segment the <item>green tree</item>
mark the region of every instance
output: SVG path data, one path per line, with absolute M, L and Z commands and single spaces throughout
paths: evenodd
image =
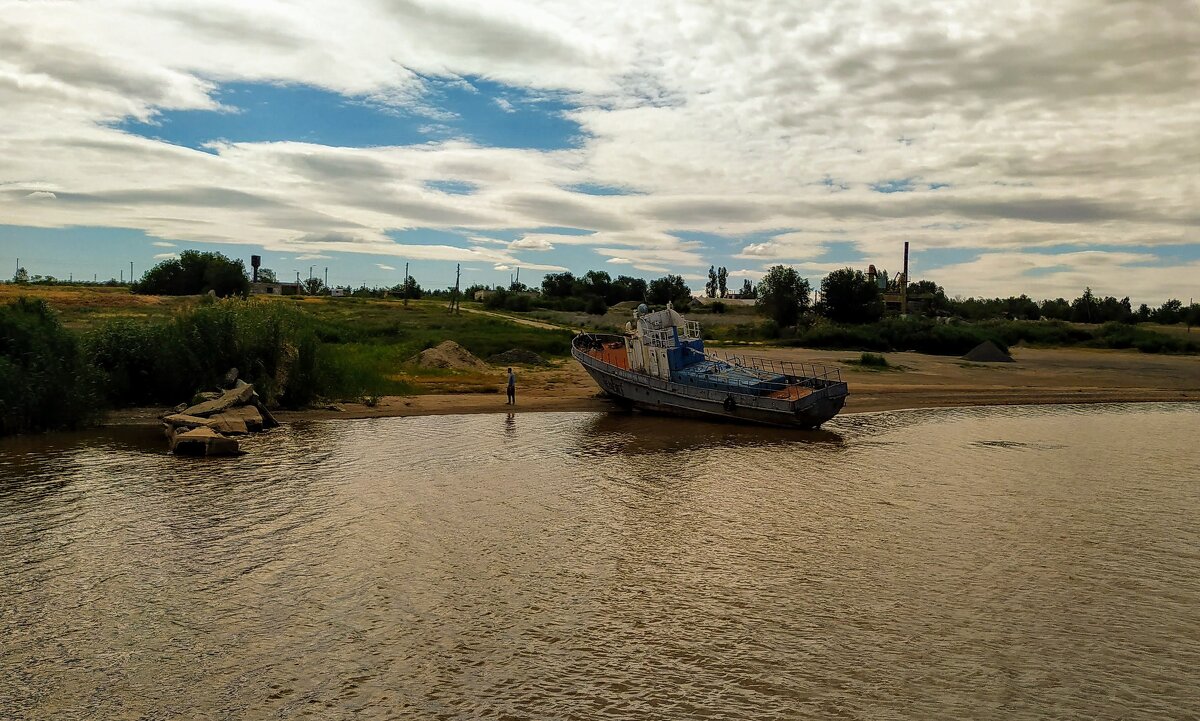
M 810 307 L 810 285 L 807 279 L 801 277 L 794 268 L 777 265 L 769 269 L 758 285 L 758 295 L 756 304 L 760 311 L 776 322 L 781 328 L 796 325 L 802 313 Z
M 651 281 L 648 286 L 647 299 L 650 304 L 664 305 L 669 302 L 674 304 L 676 308 L 681 310 L 690 307 L 691 295 L 690 289 L 681 276 L 671 274 Z
M 590 295 L 599 297 L 607 302 L 613 296 L 612 280 L 610 274 L 604 271 L 589 270 L 582 278 L 584 296 Z
M 132 285 L 133 292 L 154 295 L 196 295 L 214 291 L 218 296 L 245 295 L 249 292 L 249 280 L 242 260 L 232 260 L 220 253 L 185 250 L 176 258 L 164 260 L 146 272 L 140 281 Z
M 259 268 L 258 274 L 259 282 L 266 283 L 277 283 L 277 277 L 274 270 L 267 268 Z
M 884 313 L 884 305 L 880 289 L 876 284 L 870 281 L 864 273 L 847 267 L 830 273 L 821 282 L 821 299 L 817 311 L 836 322 L 851 323 L 869 323 L 880 319 Z M 759 293 L 761 297 L 762 291 L 760 282 Z
M 724 267 L 720 267 L 717 272 L 718 293 L 720 298 L 726 298 L 728 291 L 727 285 L 728 277 L 728 270 Z
M 739 296 L 744 299 L 756 299 L 757 295 L 757 292 L 755 287 L 751 280 L 745 279 Z
M 544 275 L 542 282 L 542 295 L 549 298 L 565 298 L 570 297 L 573 293 L 576 280 L 572 273 L 568 272 L 552 273 Z
M 646 300 L 648 291 L 648 285 L 646 280 L 624 275 L 619 275 L 613 284 L 614 294 L 616 302 L 627 301 L 642 301 Z
M 1180 322 L 1184 319 L 1183 303 L 1176 299 L 1169 299 L 1161 306 L 1152 312 L 1152 318 L 1154 322 L 1166 325 L 1176 324 Z
M 718 290 L 718 277 L 714 266 L 710 266 L 708 273 L 708 280 L 705 286 L 705 297 L 712 298 L 716 297 Z
M 1071 314 L 1071 305 L 1066 299 L 1062 298 L 1043 300 L 1040 307 L 1042 317 L 1054 320 L 1061 320 L 1065 321 L 1070 320 Z
M 1090 287 L 1086 287 L 1084 293 L 1078 298 L 1071 302 L 1071 316 L 1070 320 L 1081 323 L 1093 323 L 1100 322 L 1098 303 Z
M 1190 332 L 1191 327 L 1200 325 L 1200 303 L 1192 303 L 1188 308 L 1186 312 L 1186 321 Z
M 315 277 L 311 277 L 302 281 L 302 286 L 305 292 L 309 295 L 318 295 L 323 293 L 327 290 L 321 278 Z M 370 295 L 370 290 L 363 286 L 354 291 L 352 295 Z
M 13 282 L 17 284 L 26 284 L 30 282 L 29 274 L 24 267 L 18 267 L 13 278 Z
M 907 291 L 908 299 L 911 307 L 919 303 L 925 315 L 934 316 L 947 312 L 950 304 L 942 286 L 937 285 L 934 281 L 926 280 L 920 280 L 909 284 Z
M 422 298 L 423 292 L 422 288 L 410 274 L 405 280 L 401 288 L 401 294 L 404 299 L 418 299 Z M 470 292 L 463 297 L 469 300 L 474 300 L 474 292 Z M 468 291 L 472 290 L 468 287 Z

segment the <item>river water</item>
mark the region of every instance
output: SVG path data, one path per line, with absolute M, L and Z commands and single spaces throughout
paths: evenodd
M 404 719 L 1197 718 L 1200 702 L 1200 409 L 1196 404 L 933 410 L 842 416 L 818 433 L 802 434 L 628 415 L 548 414 L 457 416 L 302 423 L 250 439 L 240 460 L 176 459 L 156 431 L 128 428 L 0 441 L 0 719 L 391 718 Z

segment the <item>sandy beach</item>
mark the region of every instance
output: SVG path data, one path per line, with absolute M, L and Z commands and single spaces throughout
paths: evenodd
M 845 413 L 932 407 L 989 405 L 1130 402 L 1200 401 L 1200 357 L 1153 355 L 1130 351 L 1015 348 L 1012 353 L 1017 363 L 973 364 L 956 358 L 908 353 L 885 354 L 894 370 L 865 370 L 844 361 L 858 358 L 854 352 L 760 347 L 750 352 L 773 359 L 822 364 L 841 369 L 850 389 Z M 385 397 L 372 408 L 362 404 L 339 404 L 344 410 L 281 411 L 279 418 L 284 421 L 315 419 L 519 412 L 603 411 L 617 408 L 613 402 L 598 394 L 596 385 L 577 363 L 567 359 L 547 368 L 518 368 L 517 406 L 507 406 L 503 392 L 504 369 L 496 369 L 495 393 L 456 393 Z

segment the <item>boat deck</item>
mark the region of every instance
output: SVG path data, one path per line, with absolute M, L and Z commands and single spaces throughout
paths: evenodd
M 814 392 L 812 388 L 799 385 L 791 385 L 782 389 L 766 394 L 767 397 L 783 400 L 792 401 L 796 401 L 806 397 Z
M 586 351 L 588 355 L 600 361 L 624 370 L 630 370 L 629 366 L 627 353 L 624 345 L 620 343 L 604 343 L 600 350 L 590 349 Z

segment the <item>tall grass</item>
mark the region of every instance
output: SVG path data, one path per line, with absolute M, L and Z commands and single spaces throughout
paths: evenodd
M 96 419 L 101 411 L 96 391 L 97 379 L 95 372 L 90 368 L 74 334 L 64 328 L 56 315 L 42 299 L 19 298 L 14 302 L 0 307 L 0 435 L 82 426 Z
M 413 392 L 416 388 L 399 376 L 403 363 L 424 349 L 451 338 L 482 358 L 514 348 L 521 348 L 556 357 L 568 353 L 571 333 L 518 326 L 489 316 L 451 315 L 437 302 L 412 302 L 408 307 L 396 302 L 343 299 L 320 301 L 254 298 L 205 302 L 158 323 L 115 319 L 86 334 L 85 343 L 89 357 L 105 378 L 106 397 L 112 405 L 173 404 L 190 399 L 196 391 L 214 387 L 230 367 L 238 367 L 240 376 L 253 384 L 269 403 L 297 409 L 322 398 L 352 400 Z
M 190 399 L 196 391 L 214 387 L 230 368 L 237 367 L 241 378 L 253 383 L 267 402 L 299 407 L 341 386 L 342 379 L 320 365 L 321 343 L 314 332 L 312 318 L 295 306 L 263 300 L 230 299 L 200 305 L 163 322 L 110 321 L 85 336 L 85 344 L 90 361 L 104 375 L 107 400 L 114 405 L 173 404 Z

